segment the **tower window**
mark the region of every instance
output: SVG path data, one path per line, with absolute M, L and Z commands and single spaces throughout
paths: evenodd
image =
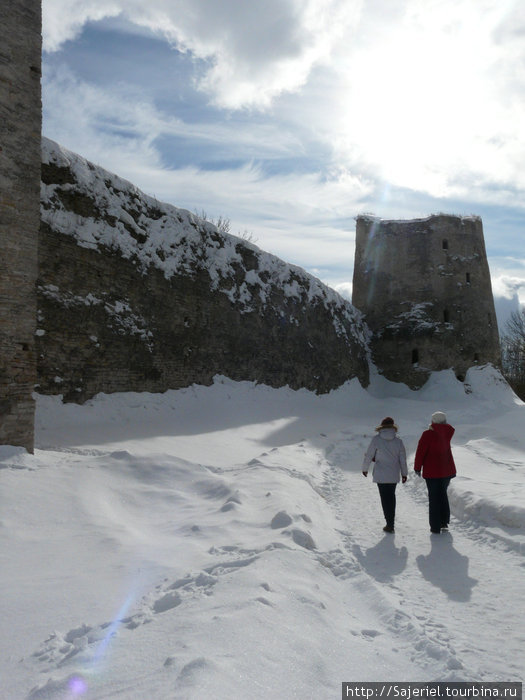
M 469 285 L 471 284 L 471 277 L 469 272 L 467 272 L 466 275 L 466 284 Z
M 442 242 L 442 246 L 443 250 L 448 250 L 448 239 L 443 239 Z
M 419 353 L 418 349 L 413 349 L 412 352 L 412 364 L 414 365 L 418 363 L 419 361 Z
M 444 309 L 443 312 L 443 319 L 445 323 L 448 323 L 450 319 L 450 313 L 448 309 Z

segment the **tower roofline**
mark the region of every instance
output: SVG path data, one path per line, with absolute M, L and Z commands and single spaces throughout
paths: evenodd
M 355 217 L 355 221 L 364 220 L 384 223 L 386 224 L 427 222 L 433 219 L 440 218 L 444 218 L 464 220 L 475 221 L 481 221 L 481 217 L 477 215 L 459 215 L 453 214 L 440 213 L 436 214 L 432 214 L 426 217 L 406 219 L 387 219 L 377 216 L 369 214 L 360 214 Z

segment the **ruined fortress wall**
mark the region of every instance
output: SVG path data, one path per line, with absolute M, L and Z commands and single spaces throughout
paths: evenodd
M 97 393 L 121 391 L 156 392 L 199 384 L 210 385 L 217 373 L 239 380 L 326 392 L 357 376 L 365 386 L 368 382 L 366 332 L 359 313 L 350 304 L 313 277 L 238 238 L 221 233 L 215 227 L 188 212 L 150 199 L 129 183 L 46 140 L 42 172 L 42 222 L 40 230 L 39 253 L 37 348 L 38 356 L 38 392 L 63 395 L 65 400 L 82 402 Z
M 39 223 L 41 138 L 41 15 L 40 0 L 12 0 L 2 3 L 0 27 L 0 444 L 21 445 L 32 451 L 33 440 L 34 403 L 32 393 L 36 377 L 35 346 L 36 311 L 35 284 L 37 273 L 37 243 Z
M 44 227 L 41 231 L 37 342 L 38 354 L 38 392 L 48 394 L 62 394 L 66 401 L 82 402 L 99 392 L 132 391 L 158 392 L 196 384 L 210 385 L 217 373 L 235 380 L 252 380 L 276 387 L 287 385 L 295 389 L 303 387 L 322 392 L 330 391 L 356 375 L 367 384 L 367 368 L 365 354 L 358 342 L 338 335 L 329 312 L 323 306 L 306 304 L 304 308 L 275 289 L 272 308 L 241 313 L 240 308 L 221 292 L 211 290 L 207 273 L 199 270 L 193 276 L 178 275 L 168 280 L 155 267 L 141 273 L 134 264 L 108 251 L 104 253 L 79 247 L 72 238 Z
M 408 221 L 392 221 L 363 216 L 357 219 L 353 298 L 353 304 L 363 312 L 373 332 L 373 355 L 376 363 L 387 377 L 416 387 L 422 385 L 431 371 L 453 368 L 460 379 L 470 366 L 490 362 L 496 365 L 500 363 L 499 339 L 481 218 L 438 215 L 426 218 Z

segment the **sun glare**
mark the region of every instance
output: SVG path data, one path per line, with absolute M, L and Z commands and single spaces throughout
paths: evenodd
M 483 84 L 486 71 L 493 57 L 488 30 L 478 27 L 474 31 L 468 17 L 446 26 L 427 18 L 424 25 L 411 16 L 394 30 L 355 48 L 345 64 L 346 84 L 340 107 L 340 148 L 354 159 L 373 168 L 378 177 L 401 187 L 423 188 L 437 196 L 447 195 L 447 171 L 461 172 L 463 166 L 471 161 L 482 121 L 487 117 L 486 101 L 490 99 Z

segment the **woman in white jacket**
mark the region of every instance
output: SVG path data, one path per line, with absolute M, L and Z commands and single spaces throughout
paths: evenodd
M 368 474 L 368 468 L 371 462 L 374 462 L 373 475 L 373 480 L 378 486 L 382 507 L 386 522 L 384 531 L 390 533 L 394 532 L 396 502 L 395 489 L 401 477 L 403 485 L 407 479 L 406 451 L 402 441 L 396 434 L 398 429 L 391 417 L 386 417 L 376 429 L 378 433 L 372 440 L 367 450 L 363 461 L 362 472 L 365 478 Z

